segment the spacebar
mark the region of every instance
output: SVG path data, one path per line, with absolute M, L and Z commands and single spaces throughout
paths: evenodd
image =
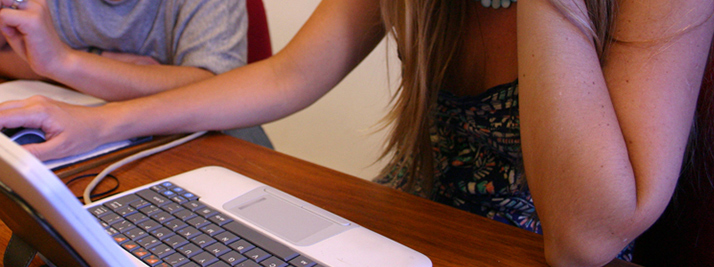
M 282 260 L 286 262 L 300 255 L 299 253 L 286 246 L 271 239 L 260 233 L 253 230 L 238 222 L 234 221 L 223 226 L 224 228 L 245 239 L 253 243 L 253 244 L 266 250 Z

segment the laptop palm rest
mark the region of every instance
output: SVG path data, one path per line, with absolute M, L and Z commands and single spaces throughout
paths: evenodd
M 313 205 L 284 193 L 276 189 L 263 186 L 249 192 L 224 204 L 223 208 L 234 215 L 262 228 L 260 229 L 299 246 L 304 246 L 313 244 L 355 227 L 352 223 L 336 215 L 332 214 Z

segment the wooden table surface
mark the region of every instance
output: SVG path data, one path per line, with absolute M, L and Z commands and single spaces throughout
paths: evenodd
M 213 133 L 172 149 L 130 164 L 112 173 L 120 180 L 119 191 L 127 190 L 150 182 L 204 166 L 212 165 L 223 166 L 281 190 L 321 207 L 414 249 L 428 256 L 435 266 L 546 266 L 543 254 L 543 241 L 541 236 L 527 231 L 446 206 L 313 164 L 228 136 Z M 4 251 L 10 236 L 10 230 L 0 222 L 0 251 Z M 89 179 L 69 185 L 72 191 L 79 196 Z M 108 180 L 99 186 L 98 191 L 114 186 L 114 181 Z M 630 266 L 629 262 L 613 261 L 610 266 Z M 83 173 L 99 173 L 103 166 L 91 168 Z M 40 266 L 36 260 L 32 266 Z M 62 178 L 66 182 L 70 178 Z

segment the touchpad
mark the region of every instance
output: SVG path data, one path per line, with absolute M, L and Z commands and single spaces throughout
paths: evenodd
M 223 205 L 224 209 L 241 218 L 257 226 L 258 230 L 263 230 L 271 233 L 297 245 L 309 245 L 351 228 L 351 224 L 337 216 L 303 201 L 271 188 L 259 188 L 231 201 Z

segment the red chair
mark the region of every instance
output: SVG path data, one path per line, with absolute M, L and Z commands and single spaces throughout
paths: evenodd
M 246 5 L 249 23 L 247 36 L 248 40 L 248 58 L 247 62 L 250 63 L 262 60 L 272 56 L 272 50 L 266 13 L 262 0 L 246 0 Z

